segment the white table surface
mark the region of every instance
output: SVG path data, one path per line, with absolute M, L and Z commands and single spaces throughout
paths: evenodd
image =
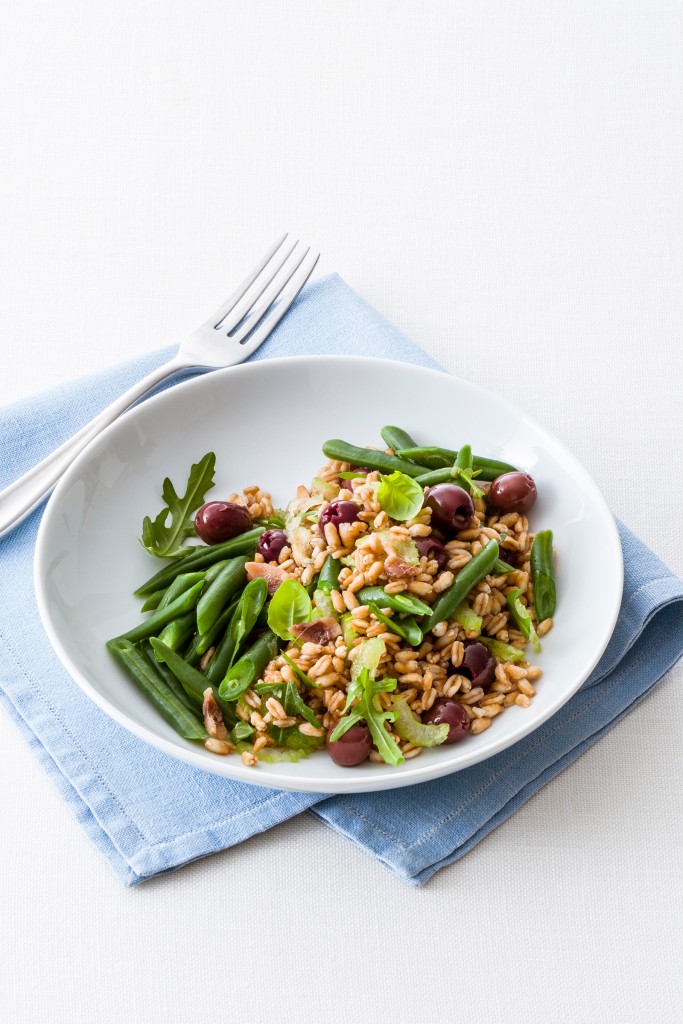
M 178 338 L 204 318 L 281 229 L 299 231 L 323 251 L 320 272 L 333 270 L 448 368 L 515 399 L 561 437 L 593 473 L 613 509 L 680 573 L 683 569 L 681 450 L 683 195 L 683 9 L 679 2 L 457 2 L 236 3 L 139 0 L 103 5 L 84 0 L 24 1 L 4 7 L 0 87 L 0 402 L 5 402 Z M 683 669 L 680 665 L 632 715 L 465 858 L 414 891 L 307 815 L 168 877 L 125 891 L 88 841 L 4 713 L 0 715 L 0 1018 L 13 1024 L 184 1024 L 189 1021 L 401 1024 L 458 1020 L 497 1024 L 678 1022 L 683 1019 L 681 858 Z

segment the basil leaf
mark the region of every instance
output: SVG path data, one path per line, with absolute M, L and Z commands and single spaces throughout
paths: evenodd
M 399 471 L 382 477 L 377 492 L 377 499 L 380 506 L 387 515 L 398 521 L 406 521 L 416 517 L 423 505 L 424 495 L 423 488 L 412 478 Z
M 214 484 L 215 455 L 210 451 L 196 464 L 191 467 L 185 494 L 179 497 L 169 477 L 164 480 L 162 490 L 162 497 L 166 505 L 153 521 L 149 516 L 143 519 L 141 543 L 150 553 L 158 557 L 173 558 L 185 555 L 188 549 L 181 543 L 188 537 L 196 535 L 192 514 L 204 504 L 204 495 Z
M 268 613 L 268 624 L 271 630 L 284 640 L 290 639 L 290 627 L 295 624 L 310 621 L 312 612 L 311 598 L 306 590 L 299 581 L 292 579 L 284 581 L 277 589 L 270 603 Z

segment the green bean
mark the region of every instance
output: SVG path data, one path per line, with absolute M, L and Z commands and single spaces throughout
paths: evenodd
M 543 530 L 535 535 L 531 548 L 530 565 L 533 585 L 534 603 L 537 619 L 539 623 L 554 616 L 556 608 L 556 593 L 555 574 L 552 545 L 553 541 L 553 535 L 551 530 Z
M 188 554 L 173 561 L 140 586 L 135 592 L 136 596 L 147 596 L 162 587 L 168 586 L 178 574 L 207 568 L 219 561 L 239 555 L 253 555 L 258 538 L 265 530 L 261 527 L 257 527 L 221 544 L 207 546 L 197 545 L 188 549 Z
M 356 595 L 361 604 L 375 603 L 381 608 L 387 607 L 395 611 L 416 615 L 430 615 L 432 610 L 430 607 L 412 595 L 404 594 L 387 594 L 381 586 L 369 586 L 360 589 Z
M 211 682 L 218 685 L 223 679 L 230 666 L 235 653 L 237 637 L 236 632 L 233 628 L 233 620 L 239 613 L 239 600 L 235 605 L 235 610 L 226 627 L 225 632 L 207 668 L 206 675 Z M 267 626 L 267 604 L 259 614 L 254 627 Z M 265 619 L 261 618 L 265 613 Z
M 423 472 L 421 466 L 397 457 L 372 449 L 357 447 L 338 439 L 333 439 L 325 442 L 323 446 L 323 453 L 329 458 L 349 463 L 354 466 L 361 466 L 387 473 L 399 471 L 411 477 L 416 477 Z
M 196 616 L 193 610 L 167 623 L 159 635 L 159 639 L 173 650 L 177 651 L 184 647 L 196 631 Z
M 227 563 L 227 560 L 221 560 L 208 567 L 205 573 L 205 582 L 208 584 L 212 583 L 214 579 L 218 576 Z
M 420 646 L 423 639 L 422 630 L 413 617 L 409 616 L 400 620 L 391 618 L 383 614 L 378 605 L 372 602 L 368 605 L 375 617 L 391 631 L 405 640 L 412 646 Z
M 402 449 L 412 448 L 416 446 L 414 441 L 407 432 L 398 427 L 389 425 L 381 428 L 381 435 L 386 445 L 392 449 L 395 453 Z
M 197 716 L 182 703 L 141 651 L 125 638 L 118 638 L 107 643 L 108 648 L 115 659 L 137 686 L 145 695 L 169 724 L 184 738 L 194 740 L 202 740 L 207 738 L 208 734 Z
M 214 624 L 237 590 L 241 588 L 246 578 L 245 564 L 248 560 L 248 556 L 240 556 L 226 562 L 224 567 L 204 592 L 197 605 L 197 621 L 198 631 L 202 634 L 207 633 Z
M 180 701 L 190 710 L 195 714 L 197 713 L 197 703 L 190 698 L 178 681 L 165 664 L 158 660 L 149 640 L 145 640 L 140 643 L 138 647 L 156 672 L 161 675 L 166 683 Z
M 339 574 L 343 566 L 340 560 L 329 555 L 324 562 L 317 581 L 317 588 L 328 594 L 333 590 L 338 589 L 338 584 Z
M 437 447 L 416 448 L 401 449 L 398 455 L 403 459 L 410 459 L 429 470 L 450 469 L 454 464 L 458 456 L 458 451 Z M 490 481 L 504 473 L 516 471 L 516 467 L 503 462 L 474 455 L 472 461 L 474 470 L 479 471 L 479 480 Z M 434 482 L 444 482 L 442 479 Z
M 153 638 L 150 643 L 158 660 L 168 667 L 182 687 L 190 700 L 201 708 L 203 704 L 205 690 L 210 687 L 214 697 L 219 705 L 228 724 L 234 724 L 235 720 L 234 709 L 221 699 L 217 688 L 211 685 L 204 674 L 191 666 L 180 656 L 157 639 Z
M 113 639 L 117 641 L 127 640 L 133 643 L 157 635 L 167 623 L 193 609 L 198 602 L 204 583 L 199 582 L 178 597 L 163 609 L 158 609 L 147 619 L 126 633 Z
M 197 634 L 195 640 L 190 648 L 183 657 L 192 665 L 196 663 L 214 644 L 218 637 L 222 635 L 227 628 L 238 604 L 236 599 L 223 611 L 210 631 L 205 634 Z
M 450 467 L 426 471 L 416 478 L 416 482 L 424 487 L 429 487 L 448 482 L 452 482 L 457 475 L 457 471 Z
M 149 596 L 142 606 L 141 611 L 145 612 L 157 609 L 161 600 L 166 592 L 166 588 L 162 588 L 154 592 Z
M 186 573 L 178 575 L 166 590 L 158 606 L 159 610 L 165 608 L 174 600 L 186 592 L 194 585 L 205 580 L 205 574 L 202 572 Z
M 278 654 L 278 639 L 272 631 L 268 630 L 245 653 L 232 667 L 225 676 L 219 687 L 219 693 L 223 700 L 234 701 L 258 680 L 268 663 Z
M 470 560 L 459 572 L 452 583 L 440 596 L 431 610 L 431 616 L 423 628 L 423 633 L 427 634 L 432 628 L 440 622 L 448 619 L 474 586 L 492 571 L 499 554 L 499 545 L 495 540 L 490 542 Z

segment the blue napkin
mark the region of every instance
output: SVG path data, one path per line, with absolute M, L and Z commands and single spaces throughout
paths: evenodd
M 410 884 L 421 884 L 438 868 L 459 858 L 636 705 L 683 653 L 683 585 L 625 526 L 620 526 L 627 575 L 618 625 L 604 657 L 579 693 L 557 714 L 525 740 L 481 764 L 434 782 L 380 794 L 330 797 L 274 791 L 225 780 L 190 767 L 151 748 L 115 724 L 82 694 L 53 654 L 38 618 L 32 584 L 32 559 L 40 508 L 13 533 L 0 540 L 0 676 L 2 701 L 84 828 L 126 884 L 133 884 L 239 842 L 307 809 L 333 828 L 368 851 Z M 255 358 L 314 353 L 368 354 L 434 367 L 433 362 L 357 296 L 335 275 L 310 286 Z M 4 486 L 54 448 L 119 393 L 170 354 L 165 350 L 0 410 L 0 486 Z

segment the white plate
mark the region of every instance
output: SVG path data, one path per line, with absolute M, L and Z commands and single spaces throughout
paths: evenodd
M 40 613 L 49 638 L 63 664 L 89 697 L 117 722 L 151 744 L 199 768 L 252 784 L 315 792 L 355 792 L 393 788 L 430 780 L 490 757 L 532 732 L 572 696 L 591 672 L 609 641 L 619 609 L 623 578 L 621 547 L 614 521 L 594 482 L 567 449 L 523 412 L 474 385 L 444 373 L 381 360 L 331 356 L 278 359 L 248 364 L 198 377 L 148 400 L 113 425 L 80 456 L 56 488 L 42 519 L 36 548 L 35 581 Z M 132 627 L 141 617 L 132 590 L 161 567 L 137 542 L 143 516 L 159 511 L 161 482 L 166 475 L 182 486 L 191 463 L 211 449 L 217 454 L 217 485 L 210 495 L 216 498 L 255 483 L 272 492 L 275 505 L 285 505 L 301 482 L 308 484 L 322 462 L 321 444 L 334 435 L 360 445 L 381 445 L 380 428 L 385 423 L 399 424 L 421 443 L 457 447 L 470 442 L 475 452 L 514 464 L 534 475 L 540 495 L 531 515 L 533 529 L 553 528 L 557 553 L 558 603 L 555 626 L 544 642 L 543 654 L 534 659 L 544 672 L 531 708 L 510 707 L 485 733 L 426 752 L 396 768 L 368 762 L 351 770 L 336 766 L 323 750 L 299 762 L 245 768 L 237 756 L 219 757 L 178 736 L 113 663 L 104 642 Z

